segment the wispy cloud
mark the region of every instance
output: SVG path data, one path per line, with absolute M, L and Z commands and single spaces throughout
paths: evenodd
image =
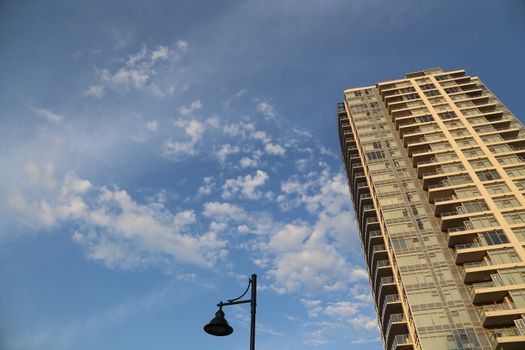
M 264 100 L 257 103 L 256 106 L 257 111 L 264 115 L 265 117 L 270 118 L 275 118 L 277 115 L 274 105 L 273 105 L 267 101 Z
M 44 108 L 31 106 L 27 107 L 32 111 L 39 117 L 49 122 L 56 123 L 61 123 L 65 118 L 61 115 Z
M 195 112 L 201 109 L 202 108 L 202 104 L 200 100 L 195 100 L 188 106 L 180 106 L 178 110 L 181 115 L 186 116 L 192 115 Z
M 175 86 L 163 82 L 159 77 L 158 70 L 180 59 L 188 49 L 188 44 L 184 41 L 180 41 L 172 46 L 166 46 L 160 45 L 152 49 L 143 46 L 140 51 L 131 54 L 119 60 L 122 64 L 114 69 L 106 68 L 98 71 L 99 80 L 97 83 L 90 86 L 84 91 L 84 96 L 100 98 L 104 96 L 106 90 L 128 91 L 133 90 L 146 92 L 152 95 L 160 97 L 170 96 L 174 94 L 175 90 Z
M 51 228 L 67 221 L 77 223 L 78 228 L 72 236 L 73 241 L 84 247 L 90 258 L 100 261 L 111 267 L 131 268 L 142 267 L 146 264 L 157 264 L 171 261 L 202 266 L 208 266 L 226 252 L 224 249 L 226 242 L 218 238 L 213 232 L 193 233 L 187 227 L 195 222 L 195 213 L 187 210 L 173 213 L 167 209 L 162 201 L 143 203 L 138 203 L 125 190 L 95 187 L 87 180 L 78 178 L 73 174 L 69 174 L 61 181 L 57 181 L 58 185 L 47 199 L 31 200 L 19 191 L 12 191 L 8 198 L 11 209 L 20 217 L 35 227 Z

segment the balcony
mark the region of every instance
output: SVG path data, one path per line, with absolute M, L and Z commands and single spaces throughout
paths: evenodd
M 483 257 L 487 255 L 487 251 L 500 249 L 512 247 L 512 243 L 505 244 L 485 245 L 478 241 L 478 242 L 469 243 L 463 244 L 459 244 L 455 246 L 455 263 L 459 265 L 468 262 L 482 261 Z
M 525 335 L 516 327 L 511 327 L 507 328 L 502 328 L 494 330 L 491 334 L 491 338 L 494 350 L 521 350 L 525 349 Z
M 367 244 L 365 248 L 367 249 L 371 246 L 380 244 L 384 243 L 383 237 L 381 231 L 379 230 L 372 230 L 374 231 L 370 231 L 368 235 Z
M 373 216 L 374 217 L 368 217 L 364 219 L 364 229 L 365 235 L 369 235 L 371 231 L 376 231 L 380 229 L 379 224 L 377 217 Z
M 458 164 L 457 165 L 451 164 L 452 165 L 442 166 L 436 167 L 434 171 L 427 172 L 422 175 L 422 182 L 424 189 L 431 185 L 438 181 L 443 179 L 443 177 L 454 177 L 466 172 L 462 165 Z
M 383 329 L 385 337 L 387 344 L 391 344 L 396 335 L 402 335 L 408 333 L 408 328 L 407 321 L 403 313 L 398 313 L 396 314 L 391 314 L 388 322 Z
M 458 158 L 454 155 L 450 154 L 446 155 L 445 154 L 433 157 L 426 161 L 418 162 L 417 166 L 417 173 L 419 178 L 440 174 L 454 172 L 463 171 L 463 168 L 458 164 L 453 164 L 458 162 Z M 458 170 L 454 170 L 455 167 Z
M 372 280 L 374 288 L 377 288 L 379 281 L 380 278 L 385 277 L 391 276 L 393 275 L 392 268 L 390 264 L 389 260 L 378 260 L 375 267 Z
M 507 296 L 509 291 L 524 289 L 525 286 L 523 284 L 511 285 L 502 285 L 504 286 L 497 285 L 492 281 L 488 282 L 476 283 L 472 285 L 471 293 L 473 300 L 473 304 L 486 304 L 496 302 L 501 302 L 505 296 Z
M 390 350 L 412 350 L 413 348 L 413 344 L 408 334 L 404 334 L 400 335 L 396 335 L 393 340 Z
M 507 302 L 503 303 L 484 305 L 479 307 L 478 311 L 482 319 L 482 323 L 484 327 L 506 326 L 510 326 L 514 325 L 514 321 L 520 319 L 522 314 L 525 314 L 525 308 L 518 308 L 513 302 Z
M 358 196 L 357 197 L 359 204 L 359 206 L 363 206 L 368 204 L 372 204 L 372 197 L 370 193 L 369 192 L 367 193 L 362 193 Z M 356 198 L 355 196 L 354 198 Z
M 388 259 L 388 256 L 386 248 L 384 244 L 380 244 L 378 245 L 374 245 L 370 247 L 368 253 L 368 257 L 369 265 L 373 267 L 373 262 L 379 260 L 384 260 Z
M 390 315 L 403 312 L 402 306 L 400 298 L 398 294 L 390 294 L 385 296 L 382 306 L 381 315 L 381 319 L 383 324 Z
M 525 266 L 525 262 L 517 261 L 510 262 L 506 263 L 495 263 L 491 261 L 488 255 L 485 255 L 482 260 L 464 263 L 461 268 L 462 272 L 463 282 L 469 284 L 479 282 L 484 282 L 492 280 L 492 275 L 500 271 L 508 269 L 520 268 Z
M 483 216 L 489 213 L 488 208 L 483 211 L 475 211 L 457 210 L 447 212 L 441 213 L 441 230 L 449 233 L 463 230 L 463 227 L 466 231 L 465 222 L 468 226 L 468 219 L 473 218 L 479 216 Z
M 387 276 L 381 278 L 379 283 L 376 289 L 376 298 L 382 298 L 383 295 L 392 294 L 397 294 L 397 286 L 393 277 L 391 276 Z

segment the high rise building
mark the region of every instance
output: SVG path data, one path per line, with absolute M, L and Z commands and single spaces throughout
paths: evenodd
M 439 68 L 406 74 L 403 79 L 380 82 L 375 85 L 344 90 L 344 101 L 337 106 L 338 125 L 342 151 L 375 303 L 385 349 L 490 349 L 525 350 L 525 128 L 519 121 L 476 76 L 467 76 L 464 70 L 444 71 Z

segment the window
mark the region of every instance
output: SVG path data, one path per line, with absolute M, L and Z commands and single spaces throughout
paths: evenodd
M 492 245 L 503 244 L 509 243 L 509 241 L 505 234 L 500 230 L 494 230 L 496 231 L 485 232 L 480 234 L 479 237 L 481 241 L 488 245 Z
M 478 169 L 492 167 L 492 165 L 488 159 L 480 159 L 478 160 L 473 160 L 469 161 L 470 165 L 475 169 Z
M 511 178 L 525 176 L 525 167 L 521 166 L 522 167 L 510 168 L 512 169 L 507 169 L 506 172 Z
M 488 207 L 484 201 L 475 201 L 471 202 L 463 203 L 462 207 L 465 212 L 470 213 L 484 211 L 488 210 Z M 458 211 L 459 213 L 459 209 L 458 207 Z
M 419 121 L 422 123 L 430 122 L 434 120 L 432 116 L 426 115 L 424 116 L 419 117 Z
M 426 90 L 435 89 L 435 85 L 433 84 L 423 84 L 425 85 L 421 85 L 420 87 L 422 90 Z
M 501 249 L 497 250 L 489 251 L 487 253 L 491 260 L 492 264 L 503 264 L 515 262 L 519 262 L 520 260 L 513 248 L 508 248 L 506 249 Z
M 513 231 L 513 232 L 520 242 L 521 241 L 525 241 L 525 228 L 516 228 L 511 230 Z
M 458 88 L 456 87 L 452 87 L 450 88 L 446 88 L 444 89 L 447 94 L 456 93 L 454 92 L 458 92 L 462 91 Z
M 510 190 L 508 186 L 504 183 L 496 183 L 494 184 L 489 184 L 485 185 L 485 187 L 489 193 L 490 194 L 498 194 L 510 192 Z
M 382 148 L 381 143 L 382 142 L 373 142 L 372 144 L 374 149 L 380 149 Z
M 489 228 L 492 227 L 499 226 L 497 220 L 491 215 L 486 215 L 477 217 L 470 219 L 470 223 L 469 221 L 466 222 L 466 226 L 469 226 L 469 229 Z
M 368 152 L 366 155 L 368 160 L 372 160 L 371 161 L 380 159 L 384 159 L 385 157 L 385 155 L 383 151 L 374 151 L 372 152 Z
M 458 198 L 469 198 L 479 196 L 481 195 L 479 191 L 474 187 L 469 187 L 461 189 L 457 189 L 453 192 L 455 192 L 455 197 Z
M 419 99 L 420 97 L 417 93 L 413 93 L 411 94 L 405 95 L 405 100 L 412 100 Z
M 488 181 L 500 179 L 500 177 L 496 170 L 487 170 L 485 171 L 481 171 L 476 173 L 478 177 L 481 181 Z
M 425 91 L 424 94 L 428 97 L 436 96 L 440 96 L 440 93 L 436 90 L 428 90 L 430 91 Z
M 504 213 L 503 215 L 506 221 L 511 225 L 516 224 L 520 224 L 525 223 L 525 211 L 515 211 L 517 212 Z
M 499 209 L 512 208 L 520 207 L 521 206 L 518 200 L 513 196 L 512 196 L 507 197 L 494 199 L 494 201 L 496 205 Z
M 449 79 L 451 78 L 450 75 L 446 74 L 448 75 L 442 75 L 434 77 L 436 78 L 436 80 L 440 81 Z
M 456 117 L 455 113 L 452 111 L 448 111 L 440 113 L 437 115 L 443 120 L 451 119 Z

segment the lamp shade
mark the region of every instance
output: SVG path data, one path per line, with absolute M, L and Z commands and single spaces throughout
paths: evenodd
M 216 313 L 214 318 L 206 325 L 204 327 L 205 332 L 211 335 L 218 336 L 226 336 L 232 334 L 233 329 L 228 323 L 224 316 L 225 316 L 224 312 L 220 308 Z

